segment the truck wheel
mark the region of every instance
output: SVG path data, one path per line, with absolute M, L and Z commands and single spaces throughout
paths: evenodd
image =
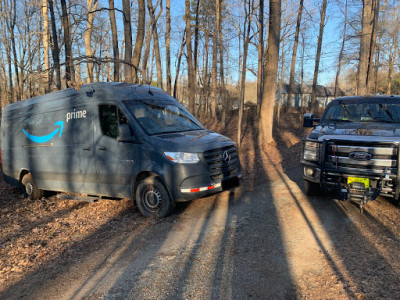
M 313 196 L 319 194 L 321 190 L 320 185 L 316 183 L 305 180 L 304 183 L 305 187 L 305 191 L 306 195 L 311 196 Z
M 22 183 L 25 188 L 25 192 L 26 196 L 32 200 L 38 200 L 42 198 L 44 193 L 43 190 L 37 188 L 37 186 L 32 177 L 31 173 L 27 173 L 22 179 Z
M 143 180 L 138 186 L 136 190 L 136 203 L 140 212 L 147 217 L 152 216 L 165 217 L 171 214 L 175 206 L 162 182 L 158 178 L 154 177 L 150 177 Z

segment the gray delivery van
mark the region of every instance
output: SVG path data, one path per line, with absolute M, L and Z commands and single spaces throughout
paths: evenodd
M 41 199 L 45 190 L 129 198 L 135 201 L 141 213 L 146 216 L 166 216 L 172 212 L 176 202 L 198 198 L 222 191 L 227 186 L 238 183 L 241 173 L 240 161 L 234 143 L 228 138 L 204 128 L 179 102 L 162 90 L 154 87 L 121 83 L 96 83 L 83 86 L 78 90 L 72 88 L 55 92 L 9 105 L 4 108 L 1 125 L 1 143 L 3 174 L 6 182 L 23 185 L 28 196 L 33 199 Z

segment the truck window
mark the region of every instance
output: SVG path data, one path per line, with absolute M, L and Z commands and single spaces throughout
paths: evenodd
M 99 105 L 99 112 L 100 124 L 102 132 L 105 135 L 116 139 L 118 134 L 118 125 L 123 124 L 128 124 L 128 121 L 125 116 L 116 105 Z

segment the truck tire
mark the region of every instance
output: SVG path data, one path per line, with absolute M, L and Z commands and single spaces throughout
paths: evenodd
M 165 217 L 169 215 L 173 212 L 175 206 L 167 190 L 163 184 L 158 178 L 154 177 L 150 177 L 143 180 L 138 186 L 136 190 L 136 203 L 139 210 L 143 215 L 147 217 L 154 216 L 161 217 Z
M 305 192 L 306 195 L 311 196 L 318 195 L 321 191 L 320 185 L 316 183 L 305 180 L 304 182 Z
M 44 193 L 43 190 L 39 189 L 34 181 L 32 176 L 31 173 L 27 173 L 22 179 L 22 184 L 25 188 L 25 193 L 28 198 L 32 200 L 38 200 L 42 198 Z

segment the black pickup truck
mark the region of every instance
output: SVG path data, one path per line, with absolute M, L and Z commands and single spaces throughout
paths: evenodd
M 334 99 L 328 104 L 321 118 L 316 118 L 310 113 L 305 113 L 303 127 L 315 127 L 303 141 L 303 150 L 301 162 L 306 193 L 313 196 L 322 189 L 338 191 L 339 195 L 348 200 L 357 202 L 360 206 L 361 212 L 363 204 L 375 199 L 380 195 L 391 197 L 398 201 L 400 192 L 399 148 L 400 142 L 400 96 L 373 96 L 365 97 L 354 96 Z

